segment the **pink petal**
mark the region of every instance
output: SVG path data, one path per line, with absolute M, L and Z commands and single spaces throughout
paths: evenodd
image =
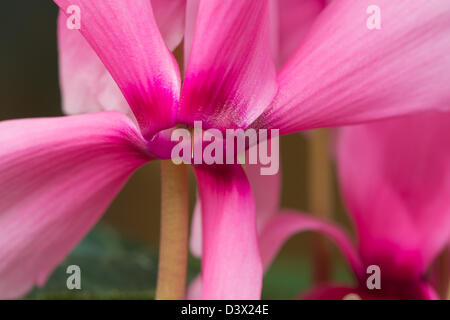
M 192 218 L 191 224 L 190 241 L 190 250 L 192 254 L 196 257 L 200 258 L 202 254 L 202 217 L 201 202 L 197 194 L 197 197 Z
M 233 1 L 210 0 L 200 2 L 194 37 L 182 92 L 182 100 L 177 118 L 179 122 L 192 125 L 194 120 L 204 120 L 204 127 L 214 127 L 219 129 L 243 127 L 252 122 L 269 104 L 276 92 L 275 69 L 271 58 L 268 1 L 253 1 L 249 0 Z
M 201 166 L 194 168 L 197 177 L 202 208 L 203 233 L 202 282 L 203 292 L 202 299 L 259 299 L 262 285 L 262 267 L 258 250 L 255 209 L 250 187 L 243 170 L 239 165 L 222 165 L 218 166 Z
M 186 10 L 186 4 L 187 0 L 151 0 L 151 2 L 156 22 L 160 32 L 164 39 L 166 44 L 171 51 L 175 49 L 181 42 L 184 34 Z
M 323 233 L 331 238 L 341 250 L 355 273 L 359 277 L 362 273 L 362 266 L 357 253 L 352 243 L 346 234 L 337 227 L 327 222 L 321 220 L 309 215 L 289 210 L 283 210 L 273 217 L 267 222 L 265 227 L 262 231 L 259 240 L 259 245 L 264 268 L 268 268 L 283 244 L 292 236 L 300 232 L 311 231 L 315 231 Z
M 80 9 L 81 17 L 81 32 L 87 41 L 99 56 L 126 98 L 146 138 L 150 138 L 157 131 L 173 127 L 180 89 L 180 77 L 178 67 L 175 60 L 166 46 L 156 24 L 151 5 L 150 0 L 111 0 L 99 1 L 77 0 L 54 0 L 66 14 L 69 6 L 77 5 Z
M 399 279 L 420 277 L 429 264 L 450 240 L 450 150 L 450 113 L 425 114 L 396 119 L 373 124 L 344 128 L 340 130 L 337 150 L 338 166 L 341 186 L 351 215 L 355 221 L 360 241 L 360 251 L 365 264 L 378 264 L 384 274 Z
M 257 121 L 254 126 L 279 128 L 282 134 L 313 128 L 357 123 L 432 109 L 446 109 L 450 104 L 450 56 L 446 53 L 450 52 L 450 2 L 438 0 L 418 0 L 402 1 L 380 0 L 342 0 L 331 2 L 319 16 L 308 34 L 307 38 L 286 64 L 278 76 L 279 88 L 278 94 L 270 108 Z M 381 10 L 381 30 L 368 30 L 366 23 L 370 15 L 366 13 L 367 7 L 377 4 Z
M 271 54 L 275 65 L 277 69 L 280 67 L 280 63 L 279 59 L 280 53 L 280 18 L 279 11 L 280 13 L 279 4 L 280 0 L 269 0 L 269 8 L 270 30 L 270 38 Z
M 112 112 L 56 118 L 15 120 L 0 122 L 0 217 L 0 298 L 15 298 L 24 294 L 36 284 L 43 285 L 52 271 L 97 221 L 133 171 L 149 160 L 142 138 L 138 130 L 131 120 L 121 113 Z
M 261 231 L 271 217 L 277 213 L 279 204 L 281 187 L 281 171 L 274 175 L 261 175 L 260 170 L 263 165 L 257 164 L 253 165 L 248 163 L 245 167 L 245 171 L 251 187 L 255 201 L 257 218 L 258 230 Z
M 58 32 L 60 79 L 64 113 L 69 114 L 74 114 L 94 112 L 109 110 L 116 110 L 132 115 L 131 111 L 121 91 L 100 59 L 82 35 L 76 30 L 68 29 L 66 25 L 67 18 L 64 13 L 60 13 L 58 20 Z M 173 50 L 181 41 L 183 36 L 186 0 L 177 0 L 168 2 L 164 0 L 153 0 L 152 4 L 156 22 L 169 49 Z
M 84 38 L 79 31 L 68 29 L 66 25 L 67 16 L 61 12 L 58 18 L 59 71 L 60 69 L 60 82 L 63 111 L 67 114 L 77 114 L 111 110 L 116 110 L 132 116 L 132 111 L 119 88 L 102 62 L 95 52 Z
M 282 66 L 294 52 L 304 38 L 319 14 L 326 7 L 326 0 L 274 0 L 278 5 L 278 16 L 279 42 L 278 65 Z
M 189 300 L 200 300 L 202 296 L 202 279 L 200 275 L 198 276 L 196 276 L 190 283 L 187 290 L 186 299 Z
M 432 286 L 427 284 L 423 284 L 422 288 L 421 286 L 420 296 L 421 294 L 421 299 L 426 300 L 439 300 L 439 296 L 438 294 Z
M 185 35 L 184 40 L 184 62 L 185 70 L 190 60 L 190 54 L 192 47 L 193 40 L 196 27 L 197 18 L 199 5 L 201 0 L 187 0 L 186 11 Z

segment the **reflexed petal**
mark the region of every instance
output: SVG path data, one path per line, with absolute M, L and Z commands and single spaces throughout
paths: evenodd
M 402 1 L 380 0 L 342 0 L 332 2 L 324 9 L 315 22 L 306 39 L 282 69 L 278 77 L 279 91 L 273 103 L 252 126 L 278 128 L 282 134 L 313 128 L 357 123 L 427 110 L 446 109 L 450 106 L 450 54 L 450 36 L 450 2 L 438 0 L 418 0 Z M 378 5 L 381 10 L 381 30 L 369 30 L 366 25 L 370 15 L 365 12 L 370 5 Z
M 0 298 L 15 298 L 24 294 L 36 284 L 43 285 L 52 271 L 89 230 L 94 225 L 134 170 L 149 160 L 142 138 L 133 122 L 123 114 L 116 112 L 56 118 L 15 120 L 0 122 L 0 204 Z
M 321 232 L 332 239 L 341 250 L 355 273 L 359 277 L 362 273 L 362 266 L 358 255 L 352 243 L 345 233 L 335 226 L 329 223 L 316 218 L 312 216 L 289 210 L 283 210 L 273 217 L 267 222 L 265 227 L 262 231 L 259 241 L 259 245 L 264 268 L 268 268 L 283 244 L 292 236 L 300 232 L 313 231 Z
M 233 1 L 212 0 L 200 2 L 193 41 L 183 87 L 181 104 L 177 117 L 179 122 L 192 125 L 194 120 L 204 121 L 204 127 L 213 127 L 219 129 L 245 127 L 255 119 L 269 104 L 276 92 L 275 69 L 271 56 L 270 47 L 269 8 L 268 1 L 255 1 L 251 0 Z M 187 34 L 190 29 L 188 20 Z
M 430 263 L 450 240 L 450 209 L 449 205 L 450 193 L 450 112 L 440 114 L 426 114 L 390 120 L 372 124 L 343 128 L 339 131 L 337 150 L 338 167 L 340 182 L 350 213 L 354 220 L 360 238 L 360 252 L 366 265 L 374 264 L 379 265 L 385 277 L 390 276 L 397 279 L 407 279 L 420 277 Z
M 109 0 L 99 1 L 77 0 L 54 0 L 66 14 L 70 15 L 66 10 L 71 6 L 75 5 L 80 8 L 81 26 L 80 31 L 98 55 L 122 91 L 132 110 L 147 140 L 157 131 L 172 127 L 178 103 L 180 87 L 180 77 L 178 67 L 175 60 L 166 46 L 156 24 L 151 5 L 150 0 Z
M 257 242 L 256 220 L 254 202 L 250 187 L 243 170 L 239 165 L 221 165 L 217 166 L 199 166 L 194 168 L 198 181 L 202 210 L 203 247 L 202 258 L 202 284 L 203 290 L 202 299 L 259 299 L 262 285 L 262 269 Z

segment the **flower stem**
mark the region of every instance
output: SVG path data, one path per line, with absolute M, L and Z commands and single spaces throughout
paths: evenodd
M 323 219 L 331 219 L 333 211 L 332 178 L 332 170 L 329 152 L 329 134 L 326 129 L 312 130 L 309 145 L 309 177 L 308 181 L 309 195 L 309 210 L 314 214 Z M 331 250 L 324 238 L 319 235 L 314 235 L 313 242 L 313 250 L 314 278 L 317 284 L 327 282 L 330 278 L 330 274 L 332 270 Z
M 156 299 L 161 300 L 175 300 L 184 299 L 185 293 L 187 261 L 188 239 L 188 188 L 187 169 L 186 165 L 176 165 L 170 160 L 163 160 L 161 163 L 161 186 L 162 191 L 161 212 L 161 227 L 160 244 L 159 263 L 156 295 Z

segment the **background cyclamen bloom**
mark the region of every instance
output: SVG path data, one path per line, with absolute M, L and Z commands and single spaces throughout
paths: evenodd
M 322 126 L 331 126 L 371 120 L 446 107 L 450 99 L 450 60 L 444 53 L 449 51 L 450 3 L 437 0 L 416 0 L 393 3 L 387 0 L 374 1 L 383 8 L 383 31 L 378 33 L 367 30 L 365 10 L 373 1 L 335 0 L 321 12 L 323 1 L 317 1 L 320 13 L 305 38 L 277 74 L 276 69 L 287 58 L 273 59 L 280 51 L 274 49 L 278 25 L 283 30 L 284 23 L 274 24 L 274 7 L 292 4 L 288 1 L 187 1 L 185 26 L 186 70 L 182 87 L 178 66 L 170 52 L 182 38 L 185 1 L 166 6 L 166 1 L 132 0 L 56 0 L 64 13 L 69 5 L 79 5 L 82 16 L 81 30 L 67 30 L 60 20 L 59 29 L 62 86 L 64 107 L 68 113 L 98 112 L 86 115 L 52 119 L 9 120 L 0 124 L 1 149 L 0 154 L 0 229 L 9 231 L 1 234 L 0 259 L 0 293 L 1 297 L 15 297 L 25 293 L 34 283 L 43 283 L 51 271 L 95 223 L 132 172 L 145 162 L 155 158 L 167 159 L 171 154 L 165 131 L 179 124 L 192 125 L 195 120 L 202 120 L 206 128 L 275 128 L 286 133 Z M 261 288 L 262 269 L 257 246 L 256 218 L 249 184 L 241 166 L 196 167 L 202 205 L 204 258 L 202 270 L 204 298 L 259 298 Z M 101 112 L 110 109 L 132 112 L 138 126 L 125 115 L 115 112 Z M 305 21 L 310 24 L 312 15 L 306 15 Z M 279 48 L 284 48 L 282 33 Z
M 312 290 L 302 298 L 315 299 L 341 299 L 349 293 L 356 293 L 364 299 L 432 299 L 438 296 L 425 280 L 425 272 L 432 261 L 450 242 L 450 209 L 448 202 L 450 195 L 450 113 L 440 115 L 428 114 L 339 129 L 337 141 L 337 160 L 340 182 L 349 212 L 357 231 L 359 241 L 358 250 L 359 259 L 349 259 L 360 285 L 356 288 L 333 285 L 322 286 Z M 324 225 L 319 221 L 313 221 L 310 217 L 298 214 L 281 214 L 273 216 L 267 223 L 260 238 L 260 247 L 263 261 L 270 262 L 284 242 L 294 233 L 309 230 L 317 230 L 317 224 Z M 371 265 L 378 265 L 381 269 L 381 290 L 368 290 L 366 286 L 366 268 Z M 338 243 L 348 258 L 353 256 L 354 248 L 344 247 Z M 319 230 L 335 239 L 334 230 L 330 227 Z M 354 263 L 359 260 L 361 264 Z

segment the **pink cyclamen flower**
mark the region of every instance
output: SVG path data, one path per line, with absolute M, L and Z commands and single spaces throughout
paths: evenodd
M 265 264 L 270 263 L 283 243 L 292 235 L 300 231 L 316 230 L 331 236 L 342 250 L 355 273 L 358 283 L 358 287 L 351 287 L 335 285 L 323 285 L 309 291 L 300 297 L 307 299 L 341 299 L 351 293 L 355 293 L 363 299 L 434 299 L 438 296 L 425 279 L 425 272 L 433 260 L 450 242 L 450 209 L 448 202 L 450 195 L 450 113 L 440 115 L 428 114 L 339 129 L 337 141 L 337 162 L 341 188 L 351 217 L 356 229 L 359 241 L 357 250 L 350 246 L 348 240 L 336 238 L 336 228 L 309 216 L 296 213 L 283 213 L 275 215 L 267 222 L 260 236 L 260 247 L 262 258 Z M 381 289 L 368 289 L 366 281 L 370 274 L 366 274 L 367 267 L 373 265 L 380 267 Z
M 62 12 L 59 25 L 61 80 L 64 110 L 69 114 L 95 111 L 95 113 L 58 118 L 13 120 L 0 123 L 0 229 L 0 297 L 21 296 L 35 284 L 43 284 L 53 269 L 96 222 L 130 175 L 144 163 L 153 159 L 169 159 L 171 147 L 167 131 L 179 124 L 192 126 L 194 121 L 203 121 L 204 126 L 224 130 L 228 128 L 276 128 L 283 134 L 312 128 L 356 123 L 422 111 L 440 109 L 450 101 L 450 61 L 445 53 L 449 51 L 450 3 L 439 0 L 414 0 L 394 3 L 389 0 L 334 1 L 319 14 L 304 39 L 290 56 L 285 58 L 300 39 L 286 34 L 277 39 L 276 27 L 285 28 L 283 16 L 275 25 L 274 8 L 292 5 L 293 1 L 218 1 L 182 1 L 118 0 L 55 0 Z M 250 186 L 242 168 L 237 166 L 196 167 L 203 217 L 203 298 L 258 298 L 261 290 L 262 268 L 258 252 L 255 210 Z M 366 28 L 366 8 L 375 3 L 383 9 L 383 31 L 373 31 Z M 182 38 L 184 25 L 186 74 L 182 86 L 179 68 L 170 51 Z M 64 17 L 70 6 L 78 6 L 81 14 L 81 30 L 67 30 Z M 306 7 L 322 9 L 324 2 L 311 0 Z M 106 110 L 120 110 L 133 115 L 133 120 L 125 114 Z M 310 24 L 313 13 L 305 15 L 305 23 Z M 291 50 L 283 44 L 293 40 Z

